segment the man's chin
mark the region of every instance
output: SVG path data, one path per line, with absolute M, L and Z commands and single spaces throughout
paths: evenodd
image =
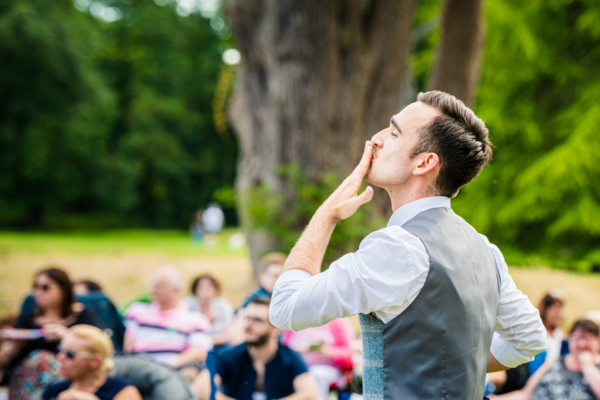
M 381 187 L 378 182 L 376 178 L 372 176 L 372 175 L 370 170 L 369 172 L 365 177 L 366 182 L 373 186 L 380 187 Z

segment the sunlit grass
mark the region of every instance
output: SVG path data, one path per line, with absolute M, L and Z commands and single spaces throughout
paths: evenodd
M 179 231 L 130 230 L 97 232 L 39 233 L 0 232 L 0 312 L 15 311 L 24 295 L 30 290 L 34 273 L 45 266 L 58 265 L 67 270 L 74 279 L 90 278 L 98 281 L 117 305 L 123 304 L 141 293 L 148 291 L 153 270 L 158 266 L 170 264 L 179 268 L 188 282 L 201 273 L 211 273 L 222 283 L 224 296 L 237 306 L 256 285 L 246 245 L 234 249 L 229 245 L 232 235 L 240 234 L 239 230 L 229 229 L 218 235 L 212 245 L 206 243 L 191 243 L 187 233 Z M 565 327 L 589 310 L 600 310 L 600 274 L 584 274 L 541 267 L 511 267 L 510 272 L 519 288 L 537 305 L 542 296 L 548 291 L 558 289 L 565 294 Z
M 100 283 L 108 295 L 118 304 L 122 304 L 139 294 L 148 291 L 153 270 L 158 266 L 169 264 L 178 267 L 188 282 L 201 273 L 211 273 L 222 283 L 224 296 L 236 304 L 256 285 L 246 247 L 239 244 L 240 230 L 228 229 L 216 236 L 212 242 L 206 239 L 199 243 L 191 242 L 187 233 L 179 231 L 126 230 L 121 231 L 38 233 L 0 232 L 0 312 L 16 310 L 22 298 L 30 289 L 35 272 L 49 265 L 59 266 L 67 270 L 73 279 L 93 279 Z
M 227 229 L 215 237 L 214 244 L 205 239 L 201 243 L 191 241 L 187 232 L 171 230 L 124 230 L 87 232 L 89 231 L 28 233 L 20 232 L 0 232 L 0 254 L 16 252 L 20 253 L 37 254 L 64 252 L 71 254 L 115 254 L 123 252 L 158 252 L 162 254 L 200 256 L 206 255 L 215 256 L 229 256 L 233 255 L 244 256 L 248 253 L 245 245 L 232 248 L 229 243 L 232 236 L 241 233 L 236 229 Z

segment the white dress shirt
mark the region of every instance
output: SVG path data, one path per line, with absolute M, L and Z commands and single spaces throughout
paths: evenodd
M 421 240 L 400 226 L 421 212 L 432 208 L 450 207 L 450 199 L 442 196 L 419 199 L 407 204 L 395 211 L 386 227 L 370 234 L 362 241 L 357 251 L 345 255 L 333 263 L 325 272 L 312 276 L 308 272 L 298 269 L 290 270 L 281 275 L 274 288 L 270 310 L 270 319 L 272 324 L 282 329 L 299 330 L 324 324 L 336 318 L 346 317 L 359 313 L 374 313 L 382 322 L 387 323 L 400 314 L 413 302 L 423 288 L 429 269 L 429 256 Z M 508 271 L 507 264 L 498 248 L 481 235 L 493 253 L 501 280 L 501 291 L 491 352 L 500 363 L 508 367 L 514 367 L 531 360 L 539 352 L 545 349 L 546 333 L 538 311 L 521 291 L 517 289 Z

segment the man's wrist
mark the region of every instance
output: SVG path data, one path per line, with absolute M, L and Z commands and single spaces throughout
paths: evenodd
M 318 218 L 321 221 L 328 224 L 335 226 L 340 220 L 338 217 L 336 217 L 334 212 L 325 204 L 322 205 L 322 206 L 318 208 L 314 215 L 314 217 Z

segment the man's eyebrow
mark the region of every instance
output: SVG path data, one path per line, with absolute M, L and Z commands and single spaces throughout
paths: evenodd
M 390 124 L 394 126 L 399 133 L 401 133 L 401 130 L 396 122 L 393 118 L 394 117 L 391 117 L 390 122 Z

